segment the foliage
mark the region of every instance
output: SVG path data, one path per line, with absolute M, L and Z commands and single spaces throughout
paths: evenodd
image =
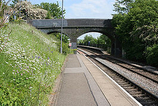
M 120 0 L 123 1 L 118 3 L 122 4 L 125 4 L 122 9 L 121 5 L 113 5 L 115 6 L 115 10 L 119 13 L 114 15 L 113 16 L 113 21 L 112 19 L 113 24 L 115 27 L 115 32 L 118 37 L 119 35 L 119 38 L 126 53 L 126 57 L 129 59 L 135 60 L 138 61 L 142 61 L 146 62 L 148 60 L 147 58 L 149 53 L 146 52 L 148 52 L 147 48 L 153 47 L 153 45 L 157 44 L 157 40 L 158 36 L 157 37 L 158 31 L 157 29 L 158 25 L 158 18 L 157 20 L 158 15 L 157 10 L 158 12 L 158 1 L 154 0 L 130 0 L 124 1 L 126 0 Z
M 5 46 L 8 41 L 9 36 L 11 32 L 11 30 L 7 25 L 8 19 L 8 15 L 11 14 L 10 8 L 9 10 L 7 4 L 8 4 L 10 0 L 9 1 L 5 2 L 7 1 L 0 1 L 0 6 L 1 4 L 0 9 L 0 53 L 4 48 Z M 5 30 L 7 26 L 8 30 L 9 28 L 9 32 L 8 32 Z
M 68 41 L 69 37 L 65 36 L 67 35 L 62 34 L 62 41 L 65 43 L 69 43 L 69 39 Z M 60 41 L 61 39 L 61 33 L 56 33 L 54 34 Z
M 56 43 L 57 43 L 54 39 L 49 36 L 46 35 L 32 27 L 24 23 L 20 25 L 12 23 L 13 24 L 9 24 L 9 26 L 12 30 L 12 32 L 4 49 L 0 54 L 0 88 L 0 105 L 3 106 L 28 106 L 47 105 L 48 101 L 48 96 L 52 90 L 53 85 L 56 78 L 60 72 L 63 63 L 65 58 L 65 55 L 61 55 L 58 51 L 58 49 Z M 9 31 L 8 27 L 4 28 L 6 29 L 1 29 L 4 30 Z
M 52 19 L 50 12 L 48 12 L 46 18 L 44 19 Z
M 79 45 L 93 46 L 104 49 L 105 50 L 106 50 L 111 47 L 111 41 L 107 36 L 103 35 L 102 35 L 99 37 L 97 39 L 92 37 L 92 35 L 88 36 L 89 35 L 86 35 L 83 40 L 80 40 L 78 41 Z
M 67 55 L 67 54 L 71 53 L 71 51 L 69 47 L 69 41 L 67 36 L 62 34 L 62 50 L 63 54 Z M 58 51 L 60 51 L 61 45 L 61 34 L 59 33 L 53 33 L 55 34 L 50 34 L 50 36 L 54 36 L 58 39 L 55 40 L 59 41 L 57 43 L 58 49 L 59 47 Z
M 158 67 L 158 44 L 154 44 L 152 47 L 148 47 L 147 50 L 146 54 L 147 52 L 147 62 L 149 65 L 153 65 L 157 67 Z
M 12 3 L 14 4 L 10 4 L 13 9 L 16 3 L 17 4 L 19 0 L 12 0 Z
M 65 55 L 69 54 L 70 53 L 71 53 L 70 49 L 68 45 L 70 44 L 68 43 L 62 42 L 62 53 Z M 58 48 L 58 51 L 60 51 L 61 47 L 61 43 L 59 41 L 57 44 Z
M 47 11 L 43 9 L 38 8 L 34 8 L 34 7 L 30 2 L 26 1 L 21 1 L 23 2 L 19 2 L 15 4 L 14 9 L 15 13 L 13 14 L 15 15 L 22 18 L 23 19 L 45 19 L 47 15 Z
M 130 3 L 134 2 L 134 0 L 116 0 L 115 4 L 114 5 L 115 9 L 113 10 L 115 11 L 122 14 L 124 13 L 128 13 L 131 7 L 130 8 Z
M 51 17 L 55 18 L 53 19 L 58 19 L 62 18 L 62 11 L 61 7 L 60 7 L 58 2 L 56 3 L 49 3 L 45 2 L 47 3 L 42 2 L 39 6 L 38 3 L 36 6 L 46 10 L 50 13 Z M 65 10 L 63 10 L 63 16 L 65 14 Z
M 85 36 L 83 41 L 85 45 L 90 46 L 92 46 L 96 44 L 96 39 L 92 37 L 92 35 L 89 36 L 87 35 Z

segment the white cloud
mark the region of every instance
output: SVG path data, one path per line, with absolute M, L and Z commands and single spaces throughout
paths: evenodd
M 67 14 L 66 17 L 67 19 L 67 17 L 70 18 L 106 18 L 104 19 L 112 18 L 111 14 L 113 13 L 113 0 L 109 1 L 111 0 L 81 0 L 83 1 L 77 4 L 73 4 L 68 8 L 71 9 L 71 13 L 69 12 L 70 13 L 65 13 Z M 66 11 L 68 9 L 67 7 Z

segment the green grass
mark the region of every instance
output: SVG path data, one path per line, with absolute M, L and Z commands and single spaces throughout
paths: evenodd
M 47 35 L 37 30 L 33 27 L 25 23 L 20 24 L 18 24 L 13 23 L 8 25 L 8 27 L 2 30 L 1 29 L 1 34 L 6 35 L 4 36 L 3 37 L 3 43 L 0 44 L 0 48 L 4 50 L 0 53 L 0 105 L 3 106 L 26 106 L 47 105 L 48 103 L 48 96 L 52 90 L 53 85 L 56 78 L 60 72 L 62 66 L 66 56 L 65 55 L 61 55 L 58 51 L 60 49 L 56 46 L 57 41 L 53 39 L 53 37 Z M 8 37 L 7 32 L 8 34 L 11 28 L 12 32 Z M 9 38 L 8 40 L 7 42 L 7 38 Z

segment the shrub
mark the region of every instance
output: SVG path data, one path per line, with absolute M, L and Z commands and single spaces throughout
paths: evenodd
M 147 54 L 146 59 L 148 64 L 153 65 L 158 67 L 158 44 L 153 45 L 152 47 L 148 47 L 147 49 L 146 56 Z
M 42 9 L 38 8 L 34 8 L 32 4 L 30 2 L 26 1 L 22 1 L 21 3 L 17 3 L 14 8 L 15 8 L 14 12 L 15 10 L 15 14 L 19 15 L 19 10 L 21 10 L 21 17 L 24 19 L 28 18 L 31 19 L 45 19 L 47 15 L 47 10 Z

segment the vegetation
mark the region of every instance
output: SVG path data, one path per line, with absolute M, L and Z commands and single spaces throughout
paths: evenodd
M 62 35 L 62 53 L 66 55 L 69 54 L 73 53 L 73 50 L 70 49 L 68 45 L 69 45 L 69 40 L 67 39 L 69 39 L 66 35 Z M 52 36 L 52 35 L 56 37 L 57 39 L 56 40 L 58 41 L 57 45 L 60 49 L 61 45 L 61 40 L 60 42 L 61 38 L 61 34 L 59 33 L 54 33 L 49 35 Z M 59 49 L 59 51 L 60 51 L 60 50 Z
M 126 54 L 126 58 L 137 61 L 146 62 L 151 65 L 158 66 L 158 60 L 157 51 L 158 43 L 157 41 L 158 37 L 157 33 L 158 35 L 158 12 L 157 14 L 158 8 L 158 1 L 156 0 L 117 0 L 117 1 L 114 6 L 115 6 L 115 11 L 119 13 L 113 16 L 113 23 L 115 27 L 115 31 L 118 36 L 119 36 L 120 40 L 122 43 L 123 49 L 125 50 Z
M 36 7 L 47 10 L 48 11 L 47 18 L 47 19 L 53 17 L 51 18 L 57 19 L 61 19 L 62 17 L 62 11 L 61 7 L 60 7 L 58 2 L 56 3 L 50 3 L 44 2 L 46 3 L 42 2 L 41 4 L 36 4 L 35 7 Z M 63 16 L 65 14 L 65 10 L 63 10 Z
M 54 19 L 52 18 L 58 19 L 62 18 L 62 11 L 61 7 L 60 7 L 58 2 L 56 3 L 49 3 L 45 2 L 47 3 L 42 2 L 41 4 L 37 4 L 33 5 L 29 2 L 25 0 L 25 1 L 18 2 L 18 0 L 13 0 L 13 2 L 12 0 L 13 4 L 11 4 L 11 6 L 14 10 L 14 14 L 11 16 L 11 20 L 15 19 L 14 18 L 15 15 L 18 19 L 19 17 L 26 20 L 29 19 Z M 65 14 L 65 10 L 63 10 L 63 14 Z
M 5 3 L 5 1 L 0 1 L 1 6 L 0 11 L 0 61 L 0 106 L 29 106 L 44 105 L 48 105 L 48 96 L 52 91 L 53 86 L 56 78 L 61 71 L 61 68 L 66 57 L 70 50 L 66 44 L 68 42 L 66 37 L 63 38 L 63 41 L 65 41 L 62 46 L 67 48 L 63 50 L 64 54 L 59 53 L 60 43 L 57 37 L 53 34 L 49 35 L 44 34 L 33 27 L 23 22 L 20 26 L 18 20 L 17 20 L 9 24 L 6 20 L 8 15 L 12 15 L 11 11 L 8 8 L 7 4 L 10 0 Z M 23 14 L 26 15 L 22 8 L 20 9 L 23 11 L 19 11 Z M 16 4 L 17 6 L 17 0 L 14 0 Z
M 108 51 L 110 54 L 110 49 L 108 48 L 111 48 L 111 41 L 107 36 L 103 35 L 102 35 L 99 37 L 97 39 L 92 37 L 92 35 L 88 36 L 89 35 L 86 35 L 83 40 L 79 40 L 78 43 L 80 45 L 92 46 L 101 48 Z
M 14 16 L 17 16 L 17 19 L 19 17 L 25 20 L 30 19 L 45 19 L 47 17 L 48 11 L 43 9 L 38 8 L 34 8 L 34 7 L 30 2 L 26 1 L 16 2 L 18 1 L 14 2 L 16 1 L 13 2 L 17 4 L 12 4 L 13 7 L 14 5 L 13 10 L 14 8 L 14 14 L 11 16 L 12 20 Z
M 6 45 L 1 45 L 1 47 L 5 46 L 0 54 L 0 70 L 1 68 L 0 75 L 0 105 L 4 106 L 8 105 L 21 106 L 26 106 L 47 105 L 48 101 L 48 96 L 49 94 L 52 90 L 53 85 L 56 78 L 60 72 L 62 66 L 66 55 L 62 55 L 59 53 L 59 49 L 56 44 L 58 42 L 55 40 L 50 36 L 46 35 L 32 27 L 24 23 L 20 25 L 13 23 L 8 25 L 8 27 L 12 29 L 12 32 L 9 37 L 6 36 L 5 40 L 9 39 Z M 5 31 L 7 32 L 9 31 L 7 27 L 0 31 Z

